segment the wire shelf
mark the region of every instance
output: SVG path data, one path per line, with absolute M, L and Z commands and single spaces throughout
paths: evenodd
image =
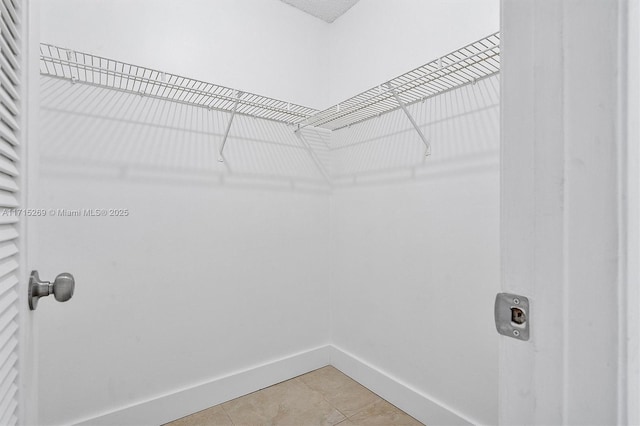
M 43 43 L 40 44 L 40 74 L 86 84 L 212 109 L 224 111 L 306 127 L 313 126 L 336 130 L 355 124 L 411 104 L 498 74 L 500 70 L 500 33 L 495 33 L 344 101 L 337 105 L 322 111 L 263 96 L 119 61 Z
M 304 126 L 313 126 L 336 130 L 358 123 L 402 107 L 398 99 L 404 104 L 408 105 L 466 85 L 471 84 L 499 73 L 500 69 L 500 40 L 499 33 L 495 33 L 395 78 L 382 85 L 370 89 L 312 116 L 299 125 Z
M 177 75 L 55 46 L 50 44 L 40 43 L 40 73 L 47 76 L 69 80 L 73 83 L 87 84 L 200 107 L 224 111 L 291 124 L 301 123 L 319 111 L 299 105 Z

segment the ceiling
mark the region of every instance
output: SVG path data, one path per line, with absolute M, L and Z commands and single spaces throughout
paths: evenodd
M 331 23 L 348 11 L 351 7 L 360 0 L 280 0 L 296 8 L 325 21 Z

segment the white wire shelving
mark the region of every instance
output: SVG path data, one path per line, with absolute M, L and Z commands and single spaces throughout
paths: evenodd
M 321 111 L 279 100 L 185 77 L 44 43 L 40 44 L 40 74 L 105 88 L 206 108 L 230 112 L 231 114 L 220 150 L 220 161 L 224 161 L 222 153 L 235 113 L 294 125 L 297 131 L 306 126 L 319 127 L 335 131 L 401 108 L 426 146 L 426 155 L 430 154 L 430 144 L 408 110 L 407 106 L 498 74 L 500 70 L 500 33 L 494 33 L 346 100 L 333 107 Z
M 406 106 L 466 85 L 471 84 L 499 73 L 500 69 L 500 40 L 499 33 L 495 33 L 454 51 L 415 69 L 392 79 L 385 83 L 370 89 L 310 117 L 300 124 L 301 127 L 314 126 L 334 130 L 338 130 L 394 110 L 403 109 L 411 121 L 412 119 L 405 109 Z
M 73 83 L 81 83 L 200 107 L 224 111 L 291 124 L 295 124 L 305 120 L 315 114 L 317 110 L 288 102 L 267 97 L 148 68 L 48 44 L 40 43 L 40 74 L 68 80 Z

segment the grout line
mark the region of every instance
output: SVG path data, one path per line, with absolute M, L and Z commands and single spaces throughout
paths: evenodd
M 377 399 L 371 403 L 366 405 L 355 412 L 350 416 L 348 416 L 348 419 L 350 419 L 364 411 L 366 409 L 378 403 L 383 400 L 387 402 L 389 401 L 384 400 L 384 399 L 376 394 L 376 396 L 378 396 L 378 399 Z
M 227 417 L 233 426 L 235 426 L 235 423 L 228 412 L 226 410 L 223 405 L 224 403 L 219 404 L 219 405 L 224 413 Z
M 380 402 L 380 401 L 384 401 L 393 406 L 396 411 L 400 413 L 409 414 L 405 412 L 388 401 L 377 394 L 367 387 L 363 385 L 340 370 L 330 364 L 329 365 L 345 377 L 361 386 L 368 391 L 375 395 L 377 399 L 370 403 L 362 407 L 350 415 L 348 415 L 340 410 L 339 408 L 334 405 L 326 398 L 324 392 L 316 391 L 302 381 L 300 382 L 313 391 L 319 393 L 326 402 L 334 409 L 344 416 L 346 418 L 337 423 L 332 426 L 336 426 L 350 419 L 364 411 L 366 409 Z M 293 379 L 298 379 L 303 376 L 312 373 L 311 372 L 298 376 Z
M 348 416 L 336 407 L 326 398 L 324 393 L 313 389 L 303 381 L 298 379 L 301 377 L 310 374 L 315 371 L 320 370 L 318 369 L 312 371 L 296 377 L 291 380 L 297 380 L 308 389 L 312 391 L 313 392 L 318 393 L 325 402 L 332 408 L 337 411 L 342 415 L 344 416 L 344 419 L 337 423 L 333 424 L 333 426 L 335 426 L 343 422 L 348 419 Z M 321 367 L 321 368 L 325 368 L 326 366 L 325 367 Z

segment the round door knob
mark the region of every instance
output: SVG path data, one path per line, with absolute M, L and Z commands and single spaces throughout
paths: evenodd
M 53 290 L 55 299 L 60 302 L 64 302 L 69 300 L 73 296 L 75 285 L 75 281 L 73 276 L 69 273 L 64 272 L 58 275 L 55 279 L 53 283 Z
M 75 287 L 75 281 L 73 276 L 69 273 L 62 273 L 57 276 L 53 283 L 46 281 L 41 281 L 37 271 L 32 271 L 29 282 L 28 291 L 28 301 L 30 310 L 35 310 L 39 299 L 53 294 L 56 300 L 60 302 L 67 302 L 73 295 Z

